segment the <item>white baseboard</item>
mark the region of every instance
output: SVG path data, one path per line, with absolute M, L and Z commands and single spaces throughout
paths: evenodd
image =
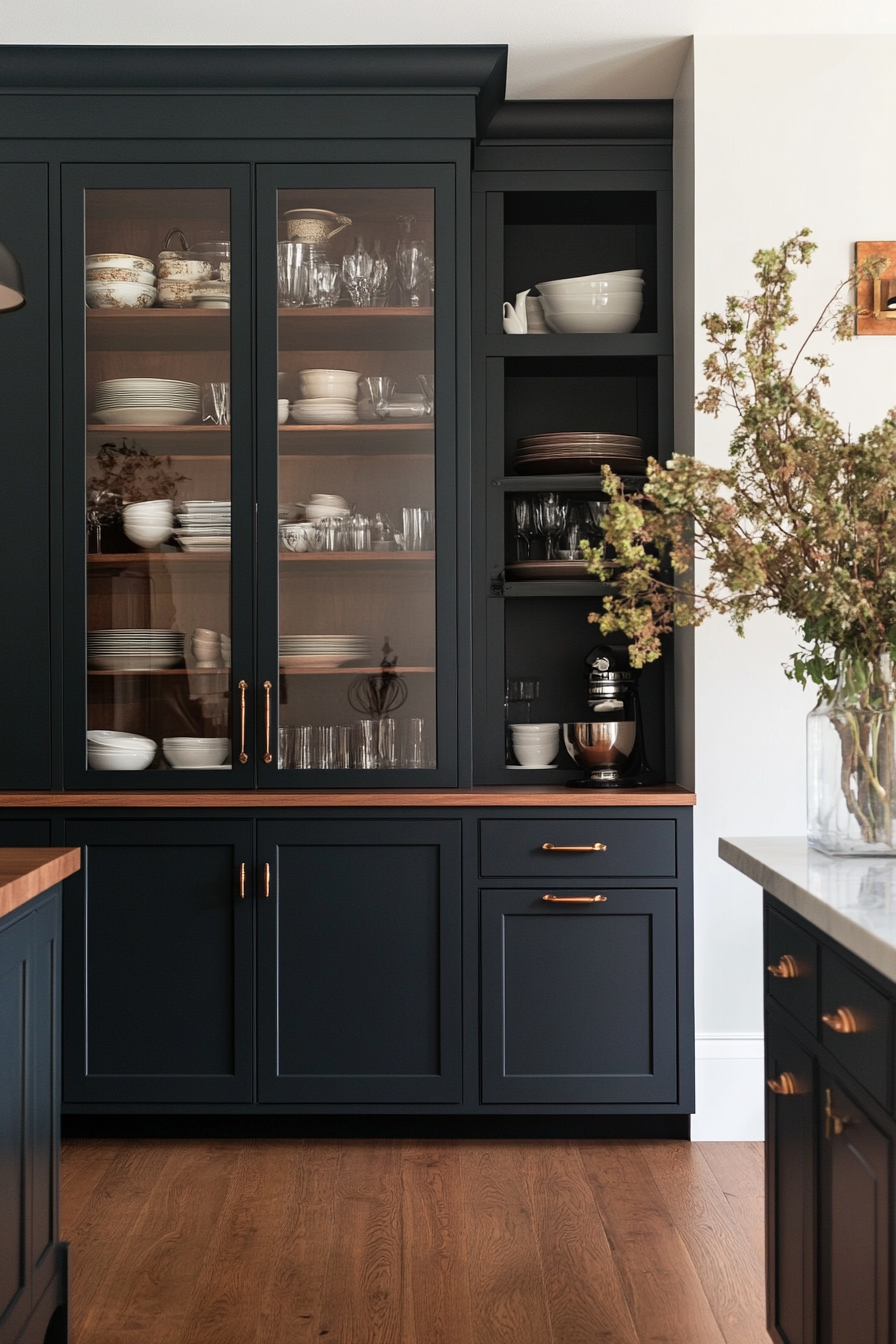
M 691 1136 L 694 1141 L 761 1141 L 764 1136 L 764 1039 L 762 1033 L 698 1033 L 695 1039 L 696 1071 L 696 1112 L 692 1121 Z

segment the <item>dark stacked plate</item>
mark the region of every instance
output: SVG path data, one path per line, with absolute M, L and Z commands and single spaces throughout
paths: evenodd
M 646 471 L 642 440 L 638 437 L 604 433 L 559 432 L 526 437 L 519 441 L 514 463 L 515 470 L 521 474 L 597 474 L 604 463 L 619 474 L 640 475 Z

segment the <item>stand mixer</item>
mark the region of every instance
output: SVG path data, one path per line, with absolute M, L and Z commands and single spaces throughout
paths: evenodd
M 595 716 L 593 721 L 564 723 L 564 739 L 567 750 L 574 761 L 588 772 L 585 777 L 567 781 L 569 787 L 586 788 L 637 787 L 654 781 L 656 776 L 645 760 L 642 738 L 642 724 L 638 688 L 640 669 L 632 669 L 625 649 L 607 645 L 597 645 L 585 658 L 588 669 L 588 706 Z

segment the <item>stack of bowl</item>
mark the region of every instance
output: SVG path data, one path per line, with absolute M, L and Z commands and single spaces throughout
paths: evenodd
M 553 332 L 585 334 L 598 333 L 627 333 L 633 331 L 639 322 L 643 301 L 643 272 L 639 270 L 626 270 L 538 283 L 546 323 Z
M 229 752 L 230 742 L 226 737 L 213 738 L 197 737 L 165 737 L 162 744 L 164 756 L 173 769 L 230 769 L 223 764 Z
M 156 741 L 134 734 L 109 730 L 88 730 L 86 735 L 88 765 L 90 769 L 107 771 L 114 770 L 136 771 L 146 769 L 155 757 L 157 746 Z
M 195 259 L 177 255 L 167 255 L 159 259 L 159 305 L 168 308 L 188 308 L 193 306 L 194 291 L 202 283 L 210 280 L 212 273 L 212 265 L 206 260 Z
M 85 259 L 85 292 L 87 307 L 92 308 L 128 309 L 153 307 L 158 296 L 153 261 L 133 254 L 111 253 L 89 254 Z
M 168 539 L 174 529 L 173 500 L 165 498 L 131 503 L 124 505 L 122 512 L 123 530 L 128 539 L 143 549 L 152 549 Z
M 552 764 L 558 753 L 560 742 L 560 727 L 558 723 L 544 723 L 540 724 L 510 724 L 511 744 L 519 765 L 511 768 L 528 769 L 557 768 Z
M 229 667 L 231 662 L 231 641 L 229 636 L 206 628 L 198 627 L 192 631 L 191 648 L 198 667 L 204 668 L 225 666 Z
M 359 372 L 337 369 L 307 369 L 296 375 L 300 396 L 290 407 L 290 417 L 295 423 L 308 425 L 315 424 L 348 424 L 358 422 Z

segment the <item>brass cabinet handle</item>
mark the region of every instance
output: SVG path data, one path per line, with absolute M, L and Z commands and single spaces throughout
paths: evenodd
M 774 1078 L 767 1081 L 767 1085 L 771 1091 L 779 1095 L 795 1095 L 804 1090 L 798 1083 L 793 1074 L 785 1071 L 781 1073 L 777 1079 Z
M 246 864 L 244 862 L 240 864 L 239 883 L 239 894 L 241 899 L 245 899 L 246 889 Z
M 856 1034 L 860 1030 L 853 1012 L 849 1007 L 839 1007 L 834 1014 L 822 1014 L 821 1021 L 837 1033 L 844 1034 Z
M 825 1094 L 825 1138 L 830 1140 L 832 1136 L 840 1136 L 851 1122 L 849 1118 L 838 1115 L 833 1109 L 832 1094 L 831 1089 L 827 1088 Z
M 789 954 L 784 954 L 776 965 L 770 965 L 766 968 L 770 974 L 777 978 L 799 978 L 799 969 L 795 958 Z
M 272 759 L 270 748 L 271 726 L 271 694 L 272 684 L 270 680 L 266 680 L 263 684 L 265 695 L 265 750 L 263 758 L 265 763 L 271 763 Z
M 269 899 L 270 893 L 270 863 L 264 863 L 264 897 Z
M 608 897 L 598 894 L 591 896 L 562 897 L 550 894 L 546 894 L 542 896 L 542 901 L 560 903 L 584 903 L 605 902 Z
M 238 684 L 238 688 L 240 692 L 240 745 L 239 762 L 245 764 L 248 760 L 248 756 L 245 749 L 246 739 L 246 696 L 248 687 L 248 683 L 244 680 L 240 680 Z
M 596 841 L 593 845 L 577 846 L 557 846 L 546 841 L 541 847 L 543 851 L 552 852 L 573 852 L 578 853 L 601 852 L 606 851 L 607 845 Z

